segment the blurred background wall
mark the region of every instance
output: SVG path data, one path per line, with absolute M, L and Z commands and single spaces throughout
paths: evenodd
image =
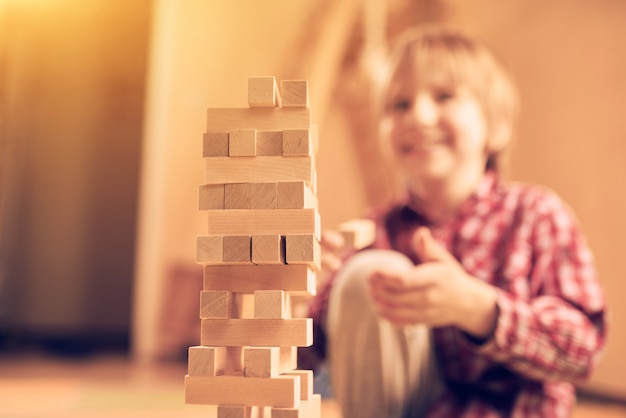
M 558 192 L 575 210 L 596 256 L 600 277 L 610 303 L 612 327 L 606 355 L 589 389 L 626 399 L 626 366 L 620 355 L 626 351 L 626 305 L 619 300 L 626 292 L 626 268 L 621 261 L 621 240 L 626 232 L 626 204 L 621 185 L 626 179 L 626 119 L 621 115 L 626 91 L 626 3 L 620 0 L 495 1 L 427 0 L 264 1 L 152 0 L 116 1 L 94 0 L 0 0 L 0 336 L 5 347 L 17 340 L 39 336 L 130 341 L 136 358 L 157 359 L 162 343 L 163 318 L 186 313 L 184 306 L 192 306 L 198 293 L 181 291 L 185 286 L 193 288 L 199 269 L 194 265 L 196 237 L 205 225 L 197 208 L 197 187 L 202 178 L 201 144 L 206 107 L 246 106 L 247 76 L 274 75 L 280 79 L 306 78 L 310 82 L 313 117 L 320 126 L 319 193 L 323 226 L 330 228 L 389 198 L 391 177 L 378 152 L 368 99 L 372 65 L 390 41 L 406 26 L 423 21 L 440 21 L 459 25 L 486 40 L 511 67 L 522 92 L 522 114 L 509 179 L 545 184 Z M 184 276 L 186 285 L 173 286 L 171 278 Z
M 151 2 L 147 0 L 128 2 L 97 0 L 87 2 L 70 0 L 0 0 L 0 329 L 6 330 L 4 339 L 39 337 L 61 340 L 79 335 L 106 343 L 127 344 L 132 294 L 136 212 L 149 34 Z

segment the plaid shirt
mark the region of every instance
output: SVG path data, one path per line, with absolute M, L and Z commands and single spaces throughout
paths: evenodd
M 435 238 L 453 254 L 470 274 L 498 288 L 497 297 L 499 315 L 495 332 L 488 341 L 478 342 L 455 327 L 435 328 L 434 335 L 439 367 L 445 379 L 447 390 L 430 410 L 428 417 L 569 417 L 575 400 L 575 390 L 572 383 L 588 377 L 598 360 L 605 336 L 605 301 L 596 276 L 592 255 L 571 212 L 557 196 L 545 189 L 516 184 L 503 185 L 494 173 L 488 172 L 473 195 L 463 204 L 455 218 L 441 225 L 433 225 L 405 204 L 395 205 L 377 217 L 378 232 L 373 248 L 394 249 L 419 262 L 409 243 L 413 231 L 420 226 L 428 226 Z M 314 350 L 323 357 L 325 340 L 322 327 L 332 282 L 332 278 L 314 299 L 310 310 L 315 322 L 316 340 Z

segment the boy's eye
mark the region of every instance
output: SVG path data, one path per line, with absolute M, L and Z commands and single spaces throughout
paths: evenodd
M 409 110 L 411 106 L 411 104 L 410 100 L 404 99 L 400 99 L 393 101 L 391 105 L 393 111 L 403 112 Z
M 447 102 L 455 97 L 455 93 L 453 90 L 443 89 L 442 90 L 438 90 L 433 93 L 435 100 L 439 103 Z

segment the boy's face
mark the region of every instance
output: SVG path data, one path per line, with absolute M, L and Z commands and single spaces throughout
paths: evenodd
M 442 65 L 432 59 L 421 64 L 418 78 L 412 64 L 404 63 L 398 68 L 392 81 L 389 101 L 383 117 L 382 128 L 388 139 L 395 159 L 412 185 L 427 181 L 437 181 L 460 180 L 464 178 L 481 176 L 485 169 L 487 154 L 487 124 L 481 104 L 468 87 L 458 84 L 448 71 L 441 71 Z

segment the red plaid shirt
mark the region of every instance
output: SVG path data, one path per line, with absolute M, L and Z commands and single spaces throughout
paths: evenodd
M 592 255 L 570 210 L 557 196 L 545 189 L 516 184 L 503 185 L 494 173 L 487 173 L 476 192 L 463 204 L 455 218 L 442 225 L 433 225 L 405 204 L 395 205 L 376 218 L 378 227 L 377 236 L 373 248 L 394 249 L 419 262 L 409 244 L 412 233 L 418 226 L 429 226 L 434 237 L 454 255 L 469 273 L 498 288 L 499 316 L 494 334 L 488 341 L 479 343 L 452 326 L 434 329 L 437 358 L 447 386 L 446 391 L 429 412 L 430 417 L 569 417 L 575 400 L 574 382 L 588 377 L 598 360 L 605 336 L 605 301 L 596 276 Z M 315 297 L 310 311 L 316 323 L 315 350 L 324 357 L 323 323 L 332 280 Z

